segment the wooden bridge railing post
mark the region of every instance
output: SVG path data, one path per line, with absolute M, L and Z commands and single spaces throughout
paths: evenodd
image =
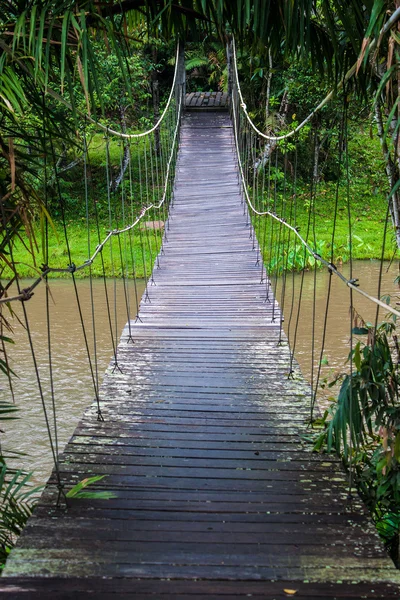
M 182 100 L 184 103 L 186 92 L 186 81 L 185 60 L 184 43 L 181 39 L 179 43 L 178 62 L 177 77 L 175 94 L 177 106 L 179 102 L 179 95 L 182 94 Z
M 233 73 L 233 62 L 232 57 L 233 59 L 232 44 L 232 39 L 231 39 L 227 42 L 226 47 L 227 62 L 228 80 L 228 97 L 231 102 L 233 87 L 233 80 L 234 82 Z

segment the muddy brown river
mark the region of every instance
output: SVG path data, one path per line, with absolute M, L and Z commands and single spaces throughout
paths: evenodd
M 93 388 L 73 286 L 69 280 L 57 280 L 50 283 L 53 300 L 51 304 L 51 340 L 53 352 L 53 369 L 56 385 L 57 425 L 60 451 L 65 446 L 85 408 L 94 399 Z M 5 453 L 9 450 L 17 450 L 24 454 L 12 463 L 34 472 L 35 482 L 44 484 L 52 468 L 52 461 L 41 401 L 38 394 L 34 368 L 25 330 L 15 320 L 14 332 L 15 346 L 11 347 L 12 367 L 19 377 L 13 381 L 16 404 L 20 408 L 19 419 L 2 423 L 2 446 Z M 337 370 L 343 370 L 348 353 L 349 331 L 349 290 L 333 275 L 330 311 L 324 355 L 328 364 L 323 366 L 323 376 L 330 378 Z M 26 304 L 33 341 L 50 416 L 52 421 L 45 301 L 45 288 L 39 285 L 33 298 Z M 300 314 L 296 356 L 304 375 L 309 379 L 311 370 L 312 294 L 314 273 L 305 273 L 303 298 Z M 96 312 L 96 337 L 98 352 L 98 372 L 101 380 L 112 355 L 112 346 L 103 280 L 93 280 L 93 293 Z M 329 275 L 324 269 L 317 273 L 316 306 L 316 364 L 319 357 Z M 125 296 L 122 282 L 118 281 L 115 295 L 114 282 L 108 281 L 108 288 L 112 322 L 115 336 L 115 315 L 117 319 L 117 339 L 127 319 Z M 379 263 L 374 261 L 358 261 L 354 266 L 354 276 L 358 278 L 362 288 L 376 296 L 379 267 Z M 91 326 L 91 298 L 89 281 L 83 280 L 77 282 L 83 312 L 87 326 L 88 341 L 93 355 L 93 332 Z M 382 295 L 398 295 L 398 286 L 392 282 L 398 273 L 396 264 L 392 265 L 388 272 L 386 263 L 383 278 Z M 367 300 L 354 293 L 355 308 L 367 320 L 374 321 L 375 307 Z M 1 378 L 0 400 L 10 400 L 10 393 L 5 379 Z M 130 283 L 129 296 L 132 316 L 136 315 L 134 286 Z M 294 280 L 295 298 L 299 293 L 301 275 L 296 274 Z M 290 297 L 286 301 L 286 330 L 289 322 Z M 290 274 L 286 283 L 287 291 L 291 293 L 293 282 Z M 139 282 L 139 299 L 144 289 L 144 283 Z M 276 299 L 280 300 L 280 282 Z M 294 331 L 294 318 L 291 327 L 291 338 Z M 344 266 L 342 271 L 348 275 L 348 267 Z

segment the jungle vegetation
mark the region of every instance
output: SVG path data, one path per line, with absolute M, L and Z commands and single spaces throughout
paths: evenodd
M 21 262 L 30 263 L 41 247 L 41 222 L 46 221 L 54 232 L 60 225 L 60 204 L 45 156 L 55 155 L 61 175 L 61 193 L 67 218 L 74 222 L 79 239 L 83 188 L 76 183 L 81 169 L 79 151 L 83 129 L 90 135 L 90 156 L 95 172 L 100 165 L 101 136 L 87 118 L 134 132 L 153 124 L 156 89 L 162 106 L 172 77 L 175 40 L 179 38 L 185 42 L 188 89 L 225 89 L 228 85 L 225 52 L 226 45 L 234 35 L 238 45 L 240 74 L 251 115 L 262 130 L 275 134 L 288 131 L 304 118 L 332 88 L 336 97 L 315 116 L 313 124 L 318 130 L 321 161 L 320 185 L 325 191 L 319 209 L 322 219 L 329 219 L 337 174 L 337 133 L 343 110 L 342 80 L 348 72 L 344 93 L 349 105 L 349 127 L 351 131 L 352 198 L 358 219 L 359 257 L 375 257 L 378 230 L 384 226 L 387 205 L 392 219 L 395 246 L 400 246 L 399 161 L 399 3 L 386 0 L 295 0 L 291 1 L 263 0 L 185 0 L 173 2 L 169 0 L 8 0 L 0 4 L 0 203 L 2 207 L 0 233 L 0 298 L 5 295 L 18 276 L 30 274 L 23 269 L 16 270 L 10 258 L 10 247 L 14 248 Z M 375 324 L 363 326 L 360 335 L 369 337 L 356 346 L 350 359 L 355 375 L 344 379 L 338 401 L 318 446 L 326 443 L 347 460 L 350 452 L 340 431 L 349 431 L 348 402 L 357 402 L 361 415 L 351 452 L 358 452 L 360 485 L 367 491 L 366 477 L 374 481 L 374 498 L 367 498 L 388 538 L 398 538 L 399 522 L 394 517 L 399 505 L 400 426 L 397 362 L 390 362 L 393 327 Z M 7 469 L 6 454 L 0 454 L 0 548 L 3 561 L 31 510 L 34 491 L 26 487 L 27 475 Z M 0 367 L 5 377 L 11 375 L 6 350 L 13 341 L 8 309 L 0 313 L 1 354 Z M 307 219 L 308 155 L 300 156 L 304 182 L 299 182 L 303 213 L 300 218 Z M 0 420 L 15 417 L 15 406 L 8 404 L 0 407 Z M 337 253 L 346 261 L 346 236 L 344 229 Z M 102 216 L 107 193 L 99 196 L 99 211 Z M 374 378 L 365 372 L 373 362 Z M 355 393 L 348 395 L 348 385 L 354 386 Z M 361 173 L 357 166 L 361 161 L 366 166 Z

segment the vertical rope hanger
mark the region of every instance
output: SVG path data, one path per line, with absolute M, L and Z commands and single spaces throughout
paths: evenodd
M 273 275 L 274 280 L 273 289 L 272 316 L 272 322 L 276 321 L 275 320 L 276 302 L 276 292 L 278 275 L 279 253 L 279 247 L 280 235 L 282 224 L 283 223 L 279 223 L 278 228 L 277 244 L 274 236 L 275 222 L 272 222 L 271 239 L 271 257 L 274 253 L 273 261 L 275 262 L 275 271 Z M 273 197 L 273 212 L 278 215 L 277 196 L 277 189 L 278 167 L 279 162 L 278 159 L 278 148 L 276 149 L 275 164 L 274 184 Z M 273 269 L 274 265 L 270 265 L 270 269 Z M 272 248 L 274 248 L 274 252 L 272 253 Z
M 294 378 L 294 368 L 293 370 L 294 355 L 291 349 L 291 328 L 294 311 L 295 299 L 295 263 L 297 255 L 297 236 L 294 236 L 293 261 L 291 277 L 291 300 L 287 331 L 287 336 L 289 347 L 290 359 L 288 376 L 289 380 Z M 295 138 L 295 148 L 294 169 L 291 204 L 293 208 L 293 212 L 292 216 L 293 220 L 293 224 L 296 229 L 297 225 L 297 181 L 298 171 L 297 173 L 298 165 L 298 140 L 296 135 Z M 289 243 L 288 245 L 288 261 L 289 259 Z
M 102 268 L 101 275 L 103 282 L 104 294 L 106 305 L 107 318 L 109 334 L 114 357 L 116 353 L 115 345 L 112 322 L 110 302 L 107 281 L 103 252 L 101 250 L 100 254 L 101 270 Z M 100 246 L 101 240 L 101 236 L 99 216 L 96 197 L 93 191 L 93 186 L 91 186 L 93 208 L 95 219 L 95 224 L 97 235 L 97 241 Z M 92 167 L 89 153 L 87 153 L 87 167 L 91 175 L 91 181 L 93 181 L 92 172 Z M 103 140 L 106 140 L 106 136 L 104 136 Z
M 136 313 L 135 322 L 139 321 L 142 322 L 139 316 L 139 301 L 137 285 L 136 267 L 136 263 L 134 255 L 134 250 L 133 246 L 134 238 L 133 239 L 134 234 L 133 230 L 129 230 L 128 235 L 129 241 L 129 245 L 132 267 L 132 274 L 134 285 L 134 291 L 136 307 Z M 131 142 L 129 142 L 130 146 L 129 159 L 129 184 L 130 206 L 130 211 L 131 223 L 134 219 L 134 192 L 133 188 L 132 165 L 132 155 Z
M 252 135 L 252 139 L 250 151 L 251 153 L 252 179 L 253 203 L 255 205 L 257 205 L 257 197 L 256 192 L 257 194 L 256 183 L 256 145 L 257 141 L 256 137 Z M 252 239 L 252 250 L 255 251 L 255 231 L 253 235 L 252 219 L 251 219 L 248 210 L 248 214 L 247 218 L 250 231 L 249 232 L 249 238 Z
M 287 230 L 282 223 L 283 230 L 282 251 L 281 249 L 282 263 L 282 278 L 281 301 L 280 307 L 281 311 L 279 326 L 279 336 L 278 345 L 283 344 L 283 339 L 282 335 L 283 331 L 283 319 L 286 295 L 286 280 L 288 263 L 289 247 L 291 236 L 291 230 Z M 287 180 L 288 156 L 287 139 L 284 142 L 284 151 L 283 155 L 284 163 L 284 177 L 282 201 L 282 209 L 281 214 L 283 219 L 286 219 L 287 213 Z M 289 222 L 291 222 L 293 206 L 293 200 L 291 197 L 290 205 L 290 209 L 288 217 Z M 285 234 L 287 234 L 287 244 L 285 244 Z
M 87 237 L 88 257 L 91 257 L 91 234 L 90 227 L 89 204 L 88 173 L 88 150 L 86 132 L 86 121 L 85 123 L 85 128 L 83 134 L 83 149 L 84 171 L 85 199 L 86 224 L 87 230 Z M 95 373 L 96 387 L 99 395 L 99 379 L 98 366 L 97 343 L 97 337 L 95 313 L 95 308 L 92 271 L 92 265 L 89 266 L 89 282 L 90 298 L 93 336 L 93 349 Z
M 314 134 L 314 149 L 310 191 L 311 189 L 310 202 L 311 200 L 310 211 L 312 229 L 312 242 L 315 253 L 317 251 L 317 247 L 315 221 L 315 204 L 318 181 L 319 173 L 319 157 L 320 147 L 318 137 L 318 131 L 315 127 Z M 315 367 L 315 342 L 316 320 L 316 298 L 317 276 L 317 263 L 314 259 L 313 272 L 313 283 L 312 306 L 312 322 L 311 345 L 311 370 L 310 383 L 311 387 L 310 408 L 310 422 L 312 422 L 315 402 L 315 397 L 314 393 L 315 387 L 314 383 Z
M 158 151 L 154 143 L 155 153 L 155 162 L 156 172 L 157 190 L 158 196 L 162 187 L 163 177 L 167 177 L 166 166 L 164 163 L 164 131 L 160 126 L 159 133 L 159 142 L 160 140 Z M 161 268 L 160 261 L 160 256 L 166 252 L 164 252 L 162 227 L 161 223 L 165 223 L 165 206 L 164 204 L 155 209 L 155 213 L 153 218 L 156 246 L 159 249 L 157 253 L 157 269 Z
M 144 169 L 145 167 L 145 186 L 147 206 L 150 204 L 149 189 L 149 170 L 148 166 L 149 160 L 147 154 L 147 140 L 150 146 L 150 139 L 145 138 Z M 149 233 L 148 226 L 144 223 L 146 242 L 147 240 L 147 246 L 149 251 L 150 259 L 150 263 L 151 272 L 150 279 L 151 285 L 155 285 L 153 270 L 153 254 L 151 240 Z M 149 155 L 151 152 L 151 148 L 149 148 Z
M 307 254 L 307 249 L 304 245 L 303 257 L 302 258 L 303 262 L 303 266 L 301 275 L 301 279 L 299 291 L 299 297 L 296 318 L 293 342 L 291 356 L 291 369 L 293 364 L 296 348 L 300 318 L 302 306 L 304 286 L 306 264 Z M 311 219 L 312 215 L 311 210 L 309 210 L 307 222 L 307 227 L 305 239 L 308 244 L 311 226 Z M 313 142 L 312 133 L 310 136 L 310 144 L 313 143 L 313 148 L 315 148 L 315 144 Z M 310 197 L 312 193 L 312 188 L 310 185 Z
M 148 289 L 148 281 L 147 272 L 145 251 L 142 232 L 142 228 L 139 223 L 139 234 L 143 269 L 145 281 L 145 302 L 151 302 Z M 144 205 L 143 196 L 143 187 L 142 176 L 140 152 L 139 144 L 139 140 L 137 140 L 137 148 L 138 166 L 139 188 L 141 204 L 142 206 Z
M 245 182 L 248 183 L 249 181 L 250 159 L 251 151 L 252 136 L 250 130 L 246 129 L 245 128 L 244 147 L 244 155 L 245 177 Z M 243 202 L 243 214 L 246 218 L 246 228 L 248 225 L 248 219 L 249 217 L 246 202 Z
M 149 137 L 149 143 L 150 165 L 151 178 L 152 192 L 152 202 L 155 206 L 156 202 L 156 186 L 158 190 L 158 175 L 157 166 L 156 145 L 152 143 L 151 137 Z M 155 211 L 153 208 L 152 212 L 153 234 L 155 245 L 155 251 L 156 255 L 155 264 L 156 268 L 160 268 L 159 257 L 159 253 L 157 250 L 158 241 L 156 232 L 155 221 Z M 153 278 L 152 283 L 155 283 Z
M 113 246 L 113 241 L 112 237 L 109 241 L 111 268 L 111 273 L 113 281 L 114 301 L 114 331 L 111 322 L 111 315 L 109 312 L 110 324 L 110 330 L 113 340 L 114 362 L 112 372 L 114 374 L 117 370 L 122 373 L 122 370 L 118 363 L 118 331 L 117 327 L 118 321 L 116 303 L 116 279 Z M 113 228 L 113 221 L 111 201 L 111 170 L 109 145 L 110 141 L 107 133 L 105 147 L 106 169 L 107 199 L 109 226 L 111 232 Z
M 331 254 L 330 258 L 331 264 L 334 264 L 334 252 L 335 238 L 338 214 L 339 196 L 340 184 L 342 179 L 341 175 L 342 171 L 343 153 L 344 143 L 347 148 L 347 128 L 345 124 L 345 119 L 347 118 L 346 109 L 345 105 L 340 126 L 338 145 L 338 164 L 339 172 L 335 192 L 335 201 L 333 225 L 331 239 Z M 322 336 L 321 347 L 319 359 L 317 376 L 315 384 L 313 402 L 311 412 L 311 423 L 313 420 L 313 414 L 316 401 L 322 366 L 326 337 L 332 285 L 332 270 L 329 270 L 328 287 L 327 291 Z M 348 214 L 349 234 L 351 237 L 351 225 L 350 214 Z M 348 182 L 348 173 L 346 168 L 346 182 Z M 346 103 L 345 89 L 343 101 Z M 351 297 L 353 291 L 350 289 Z M 350 304 L 352 305 L 352 296 Z M 352 272 L 352 267 L 349 268 Z M 349 310 L 352 314 L 352 309 Z M 353 345 L 351 341 L 350 346 Z
M 167 176 L 168 172 L 168 150 L 173 143 L 174 122 L 172 118 L 173 114 L 171 110 L 169 122 L 168 119 L 161 139 L 163 140 L 162 151 L 162 158 L 164 170 L 164 180 Z M 164 244 L 168 242 L 168 236 L 167 231 L 169 231 L 170 207 L 171 209 L 173 198 L 173 184 L 170 179 L 167 183 L 167 194 L 170 199 L 169 208 L 163 204 L 162 209 L 162 214 L 164 226 L 163 236 L 161 235 L 161 251 L 164 255 Z M 175 160 L 175 169 L 177 169 L 177 164 Z
M 350 279 L 353 280 L 353 258 L 352 235 L 352 219 L 350 201 L 350 184 L 348 144 L 348 109 L 347 86 L 344 86 L 344 132 L 345 156 L 346 190 L 346 195 L 347 213 L 349 233 L 349 255 Z M 349 410 L 350 432 L 352 432 L 353 428 L 353 357 L 353 348 L 354 344 L 353 335 L 353 316 L 354 310 L 353 291 L 350 287 L 349 293 L 350 309 L 350 332 L 350 361 L 349 382 L 350 404 Z M 350 433 L 349 448 L 349 482 L 348 501 L 351 503 L 353 499 L 352 493 L 353 481 L 353 442 L 351 433 Z M 378 286 L 378 298 L 380 298 L 380 289 L 382 274 L 382 268 L 388 220 L 388 211 L 387 213 L 383 237 L 381 268 Z M 379 305 L 376 312 L 376 317 L 378 320 Z
M 46 315 L 47 340 L 49 367 L 50 394 L 53 414 L 54 440 L 55 451 L 57 458 L 59 454 L 58 433 L 57 415 L 56 408 L 53 369 L 51 334 L 50 309 L 50 292 L 48 282 L 48 276 L 46 273 L 45 278 L 45 293 Z M 48 167 L 47 163 L 46 140 L 46 133 L 45 120 L 43 117 L 43 135 L 44 157 L 44 197 L 46 210 L 48 213 L 48 195 L 47 184 L 48 180 L 47 175 Z M 49 252 L 48 225 L 48 220 L 46 217 L 45 222 L 45 240 L 44 249 L 45 253 L 44 260 L 44 264 L 48 264 Z M 43 116 L 44 114 L 44 97 L 43 95 Z
M 270 244 L 267 245 L 267 232 L 272 225 L 272 221 L 266 214 L 264 217 L 264 241 L 263 245 L 264 249 L 264 254 L 266 285 L 266 301 L 270 300 L 269 299 L 269 295 L 270 283 L 269 276 L 267 272 L 267 267 L 270 263 L 271 257 L 270 253 L 271 252 L 267 253 L 266 245 L 269 250 Z M 271 189 L 270 185 L 271 179 L 271 153 L 270 151 L 268 158 L 267 190 L 267 211 L 271 211 Z M 265 188 L 265 165 L 264 168 L 264 174 L 263 191 Z M 262 271 L 260 281 L 261 285 L 263 282 L 263 275 L 264 271 Z M 269 236 L 271 243 L 271 232 Z M 262 263 L 262 267 L 264 270 L 264 266 Z
M 257 246 L 257 253 L 255 266 L 259 266 L 261 263 L 260 282 L 261 284 L 263 281 L 264 273 L 264 269 L 263 258 L 265 250 L 265 239 L 266 231 L 265 227 L 266 219 L 263 219 L 259 214 L 258 225 L 258 237 L 262 240 Z M 261 163 L 257 165 L 258 175 L 258 182 L 259 178 L 260 171 L 262 172 L 261 179 L 259 194 L 259 211 L 261 214 L 263 207 L 264 203 L 265 187 L 265 166 Z M 259 146 L 259 152 L 261 155 L 262 149 L 262 144 L 260 139 Z
M 287 192 L 288 188 L 287 177 L 287 171 L 289 164 L 292 164 L 293 174 L 293 180 L 290 191 L 289 211 L 288 216 L 288 222 L 293 223 L 296 228 L 296 196 L 297 174 L 297 163 L 298 157 L 297 136 L 295 136 L 294 143 L 294 155 L 293 164 L 289 159 L 289 155 L 285 140 L 285 182 L 284 198 L 287 205 Z M 287 280 L 289 269 L 290 246 L 292 239 L 292 231 L 290 228 L 287 232 L 287 240 L 284 252 L 284 258 L 282 282 L 281 303 L 281 314 L 279 341 L 282 343 L 283 318 L 286 300 L 287 288 Z M 291 293 L 291 297 L 288 326 L 287 331 L 287 341 L 290 357 L 292 358 L 290 336 L 290 330 L 294 307 L 294 262 L 291 267 L 292 272 L 291 283 L 292 281 Z M 291 358 L 289 369 L 288 378 L 293 378 L 293 359 Z M 293 255 L 295 258 L 295 250 Z
M 257 233 L 260 238 L 260 233 L 259 231 L 261 218 L 259 214 L 255 216 L 253 228 L 253 250 L 257 249 L 256 255 L 256 259 L 255 264 L 256 268 L 259 264 L 259 249 L 260 247 L 258 242 Z M 257 209 L 260 213 L 262 209 L 260 196 L 259 193 L 259 187 L 260 171 L 255 162 L 253 167 L 255 171 L 255 200 Z M 260 140 L 256 136 L 255 151 L 255 160 L 260 151 Z
M 62 195 L 56 158 L 53 142 L 50 136 L 50 143 L 58 197 L 60 207 L 65 241 L 70 268 L 78 311 L 84 342 L 88 362 L 97 405 L 97 417 L 99 421 L 104 421 L 100 406 L 100 400 L 96 384 L 96 380 L 91 357 L 84 319 L 78 290 L 75 275 L 75 271 L 76 267 L 72 261 L 72 257 L 66 223 L 66 217 L 65 212 L 64 199 Z
M 57 501 L 57 506 L 60 506 L 61 496 L 65 499 L 64 486 L 61 476 L 58 459 L 51 431 L 50 422 L 44 395 L 44 391 L 33 342 L 28 315 L 26 308 L 25 301 L 21 301 L 25 327 L 27 333 L 35 374 L 35 376 L 43 412 L 49 442 L 53 461 L 56 478 L 58 494 Z M 13 251 L 13 246 L 8 226 L 3 199 L 0 196 L 1 216 L 4 233 L 5 231 L 6 242 L 8 246 L 11 265 L 13 271 L 16 275 L 15 280 L 17 288 L 19 294 L 21 294 L 21 288 L 17 269 Z
M 46 317 L 47 341 L 49 368 L 50 393 L 53 416 L 54 440 L 54 448 L 52 443 L 51 436 L 49 436 L 53 457 L 53 462 L 55 457 L 55 463 L 57 486 L 58 492 L 56 506 L 60 505 L 61 497 L 66 503 L 66 496 L 64 492 L 64 488 L 59 469 L 58 457 L 59 453 L 58 432 L 57 414 L 56 407 L 52 352 L 51 335 L 50 304 L 50 294 L 47 274 L 45 277 Z M 43 108 L 43 138 L 42 143 L 44 151 L 44 194 L 46 211 L 48 211 L 48 199 L 47 180 L 48 168 L 46 143 L 47 139 L 46 132 L 45 105 L 45 99 L 43 94 L 42 98 Z M 45 254 L 44 258 L 45 264 L 48 264 L 49 249 L 48 236 L 48 220 L 46 217 L 45 224 L 45 242 L 44 246 Z M 45 407 L 44 397 L 39 386 L 43 409 L 47 429 L 48 427 L 48 420 Z M 23 307 L 25 322 L 27 325 L 27 313 L 24 302 Z M 31 335 L 29 331 L 29 339 L 32 351 Z M 34 360 L 35 366 L 35 372 L 37 368 L 36 360 Z
M 169 208 L 163 206 L 163 215 L 164 229 L 161 242 L 162 248 L 162 253 L 164 253 L 164 244 L 168 242 L 168 233 L 170 226 L 171 209 L 173 206 L 173 184 L 170 180 L 167 184 L 167 194 L 170 199 Z M 168 164 L 168 149 L 171 145 L 173 140 L 173 129 L 172 112 L 171 114 L 171 119 L 167 122 L 163 137 L 164 143 L 163 147 L 164 165 L 165 172 L 164 179 L 167 175 Z M 176 161 L 175 166 L 175 170 L 179 169 Z
M 114 261 L 112 264 L 113 286 L 114 329 L 115 338 L 116 360 L 112 373 L 113 373 L 117 370 L 122 373 L 122 370 L 118 362 L 119 334 L 118 308 L 117 297 L 118 297 L 117 290 L 117 274 Z M 113 219 L 117 230 L 119 228 L 119 224 L 117 200 L 117 191 L 113 185 L 112 194 L 112 203 L 109 201 L 110 219 L 110 230 L 112 229 Z M 108 144 L 107 150 L 108 152 L 109 168 L 110 186 L 112 181 L 111 160 Z M 110 242 L 110 251 L 113 262 L 114 260 L 113 247 L 114 240 L 111 237 Z M 120 235 L 117 238 L 118 249 L 120 242 Z M 118 144 L 120 148 L 123 142 L 122 143 L 121 139 Z M 111 194 L 111 188 L 110 190 L 110 196 Z
M 121 236 L 118 236 L 118 244 L 121 267 L 121 272 L 124 296 L 128 328 L 128 338 L 127 343 L 134 343 L 132 335 L 130 308 L 129 294 L 127 278 L 126 276 L 127 262 L 126 233 L 124 235 L 124 252 L 123 254 Z M 125 188 L 124 173 L 120 184 L 121 190 L 121 212 L 122 226 L 124 229 L 126 225 L 125 216 Z M 120 165 L 121 173 L 123 173 L 123 162 L 126 149 L 121 143 L 122 149 L 120 155 Z M 129 147 L 127 151 L 129 152 Z

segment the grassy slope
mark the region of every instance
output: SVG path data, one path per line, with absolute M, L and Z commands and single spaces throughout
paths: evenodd
M 335 181 L 326 181 L 322 178 L 318 185 L 314 208 L 310 199 L 310 185 L 306 182 L 299 180 L 297 184 L 296 208 L 292 202 L 292 192 L 288 184 L 285 196 L 282 192 L 282 183 L 277 196 L 275 213 L 299 228 L 300 233 L 319 254 L 331 261 L 333 231 L 335 226 L 333 248 L 333 261 L 338 264 L 349 261 L 350 255 L 348 206 L 350 205 L 352 244 L 352 254 L 354 259 L 381 259 L 387 207 L 386 197 L 388 190 L 379 142 L 376 138 L 371 139 L 368 133 L 361 130 L 352 139 L 349 145 L 349 186 L 343 181 L 339 186 L 337 216 L 334 226 L 334 219 L 337 185 Z M 272 234 L 276 241 L 281 235 L 281 244 L 286 257 L 289 253 L 288 265 L 298 269 L 304 267 L 304 252 L 299 243 L 295 245 L 293 233 L 288 241 L 286 231 L 274 222 L 273 225 L 267 217 L 266 240 Z M 386 238 L 384 257 L 388 259 L 393 257 L 396 250 L 393 232 L 390 221 Z M 281 270 L 283 261 L 278 261 L 273 249 L 266 248 L 265 253 L 266 262 L 273 268 L 277 265 Z M 264 222 L 256 224 L 259 231 L 258 238 L 262 241 Z M 307 255 L 305 266 L 312 266 L 314 260 Z M 263 205 L 264 209 L 268 209 L 268 201 L 265 193 Z M 273 199 L 270 199 L 269 208 L 274 212 Z
M 144 242 L 144 254 L 137 231 L 132 241 L 133 263 L 132 259 L 131 246 L 128 235 L 121 238 L 121 250 L 117 239 L 115 238 L 104 247 L 102 254 L 104 265 L 104 271 L 107 276 L 121 276 L 123 268 L 126 274 L 132 276 L 134 263 L 136 276 L 140 278 L 150 274 L 150 268 L 153 264 L 160 245 L 160 233 L 152 230 L 142 230 L 142 238 Z M 89 256 L 86 225 L 82 222 L 74 222 L 68 229 L 68 236 L 71 252 L 71 260 L 77 266 L 85 262 Z M 54 268 L 66 268 L 70 263 L 61 224 L 56 224 L 57 235 L 52 229 L 49 234 L 49 265 Z M 35 263 L 28 249 L 23 247 L 20 242 L 16 247 L 14 256 L 18 266 L 18 271 L 21 277 L 36 277 L 40 271 L 40 267 L 43 263 L 43 255 L 39 249 Z M 103 264 L 99 254 L 92 265 L 92 276 L 103 276 Z M 91 255 L 95 250 L 98 242 L 97 232 L 92 228 L 91 233 Z M 70 273 L 51 273 L 49 277 L 70 278 Z M 77 277 L 89 277 L 89 268 L 76 272 Z M 102 240 L 107 234 L 107 226 L 101 225 Z M 41 233 L 37 230 L 37 240 Z

